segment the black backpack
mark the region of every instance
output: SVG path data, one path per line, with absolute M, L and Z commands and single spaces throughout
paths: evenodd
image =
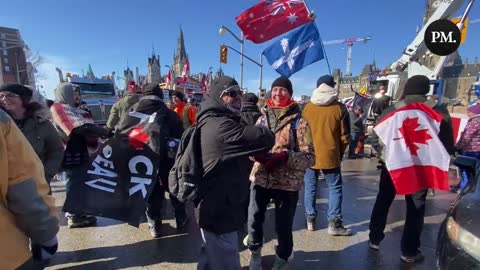
M 205 173 L 203 167 L 201 148 L 201 127 L 204 122 L 199 122 L 189 127 L 183 134 L 178 147 L 174 165 L 170 171 L 168 180 L 170 193 L 182 202 L 192 201 L 196 207 L 201 202 L 207 191 L 207 184 L 205 180 Z

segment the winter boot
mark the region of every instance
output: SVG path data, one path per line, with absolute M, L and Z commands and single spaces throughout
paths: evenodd
M 69 215 L 71 216 L 67 216 L 67 222 L 68 228 L 80 228 L 94 226 L 96 223 L 96 217 L 92 216 L 87 216 L 73 215 Z
M 161 220 L 154 220 L 156 221 L 149 222 L 149 230 L 152 237 L 152 238 L 156 239 L 161 237 L 161 224 L 162 224 Z
M 353 235 L 353 233 L 351 229 L 347 228 L 344 227 L 343 224 L 342 220 L 340 218 L 336 218 L 329 221 L 328 232 L 329 235 L 336 236 L 349 236 Z
M 277 255 L 274 262 L 272 269 L 273 270 L 287 270 L 288 268 L 288 263 L 287 261 L 282 259 Z
M 307 230 L 310 231 L 315 231 L 315 219 L 313 218 L 307 218 Z

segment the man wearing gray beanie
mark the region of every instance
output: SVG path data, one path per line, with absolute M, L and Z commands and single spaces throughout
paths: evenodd
M 198 206 L 198 223 L 201 229 L 203 243 L 197 269 L 202 270 L 222 270 L 226 269 L 237 270 L 241 269 L 238 247 L 238 231 L 243 225 L 246 219 L 245 206 L 249 199 L 249 184 L 248 180 L 250 163 L 249 156 L 266 153 L 273 147 L 275 139 L 273 134 L 268 128 L 261 126 L 247 126 L 241 122 L 240 112 L 242 92 L 238 84 L 232 77 L 223 76 L 212 81 L 196 119 L 197 124 L 200 131 L 201 164 L 203 164 L 204 176 L 203 180 L 209 183 L 209 189 Z
M 379 123 L 387 115 L 396 111 L 400 110 L 405 106 L 412 103 L 424 103 L 443 115 L 438 137 L 450 155 L 454 154 L 455 150 L 454 148 L 453 129 L 448 111 L 443 104 L 439 104 L 434 100 L 427 100 L 427 95 L 430 91 L 430 80 L 425 76 L 419 74 L 408 79 L 405 85 L 402 99 L 385 110 L 379 118 Z M 407 206 L 407 211 L 404 229 L 401 244 L 401 260 L 408 263 L 415 263 L 425 259 L 419 250 L 421 233 L 423 228 L 425 211 L 425 204 L 428 189 L 423 189 L 410 195 L 405 195 L 405 199 Z M 396 195 L 396 190 L 385 163 L 381 161 L 381 169 L 379 189 L 376 201 L 373 208 L 369 227 L 370 231 L 369 238 L 369 247 L 375 250 L 379 250 L 381 242 L 385 236 L 384 231 L 386 224 L 389 209 Z M 383 150 L 385 146 L 379 139 L 378 135 L 375 132 L 371 137 L 371 144 L 375 151 L 382 154 L 382 160 L 386 158 Z

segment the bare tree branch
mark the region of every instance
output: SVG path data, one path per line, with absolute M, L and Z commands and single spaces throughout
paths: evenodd
M 35 52 L 31 50 L 26 50 L 26 62 L 31 64 L 29 66 L 27 63 L 26 78 L 27 76 L 26 81 L 28 81 L 28 74 L 34 73 L 35 81 L 37 81 L 41 79 L 45 79 L 46 77 L 45 75 L 38 72 L 38 68 L 47 61 L 46 60 L 42 55 L 40 55 L 38 51 Z

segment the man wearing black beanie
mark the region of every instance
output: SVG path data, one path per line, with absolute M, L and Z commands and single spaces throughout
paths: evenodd
M 430 91 L 430 80 L 425 76 L 421 75 L 417 75 L 409 78 L 405 85 L 402 99 L 385 110 L 379 118 L 379 123 L 387 115 L 401 109 L 408 104 L 421 102 L 424 103 L 443 115 L 438 137 L 450 155 L 454 154 L 454 148 L 453 129 L 448 111 L 443 104 L 439 104 L 434 100 L 427 100 L 427 95 Z M 425 259 L 419 250 L 421 234 L 423 228 L 425 211 L 425 203 L 428 189 L 423 189 L 413 194 L 404 196 L 407 206 L 407 211 L 404 229 L 401 244 L 401 260 L 410 263 L 415 263 Z M 379 189 L 376 201 L 373 208 L 369 227 L 370 231 L 369 238 L 369 247 L 378 251 L 380 243 L 383 239 L 389 209 L 396 195 L 396 190 L 385 163 L 381 160 L 381 169 Z M 375 132 L 371 137 L 371 144 L 375 151 L 382 154 L 382 160 L 386 159 L 383 149 L 385 147 Z

